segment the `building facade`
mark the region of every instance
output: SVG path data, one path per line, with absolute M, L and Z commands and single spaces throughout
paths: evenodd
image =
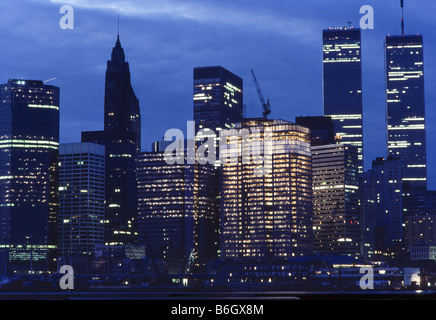
M 96 246 L 104 244 L 105 208 L 105 146 L 91 143 L 60 144 L 59 161 L 59 201 L 58 246 L 58 263 L 72 265 L 75 271 L 89 273 L 92 269 L 92 263 L 95 259 Z
M 413 245 L 421 243 L 426 243 L 429 245 L 436 246 L 436 212 L 432 212 L 434 213 L 428 215 L 414 216 L 410 216 L 406 218 L 404 222 L 405 226 L 404 230 L 405 242 L 405 246 L 406 250 L 410 252 Z
M 342 144 L 332 144 L 312 147 L 313 199 L 313 211 L 314 251 L 318 253 L 327 254 L 359 255 L 361 243 L 361 221 L 359 205 L 358 157 L 357 148 L 352 146 L 346 146 Z
M 371 261 L 375 256 L 375 211 L 374 209 L 375 205 L 373 187 L 373 178 L 372 169 L 360 174 L 359 175 L 359 187 L 360 209 L 362 229 L 361 250 L 361 255 L 365 261 Z
M 217 259 L 218 245 L 218 218 L 215 195 L 217 186 L 216 173 L 213 164 L 199 165 L 198 163 L 188 164 L 186 160 L 186 154 L 182 154 L 180 163 L 168 163 L 163 149 L 158 149 L 152 152 L 147 152 L 139 154 L 138 172 L 139 243 L 145 246 L 147 258 L 157 266 L 165 265 L 164 269 L 160 268 L 160 272 L 171 274 L 186 274 L 204 272 L 206 265 Z
M 323 89 L 324 115 L 332 118 L 335 124 L 335 129 L 336 135 L 340 136 L 342 144 L 356 146 L 358 151 L 358 164 L 359 172 L 363 172 L 364 161 L 363 156 L 363 111 L 362 88 L 362 64 L 361 41 L 361 29 L 351 27 L 349 28 L 334 28 L 323 30 Z
M 53 271 L 55 267 L 54 260 L 56 256 L 56 234 L 58 173 L 59 131 L 59 87 L 45 85 L 42 81 L 28 80 L 10 80 L 5 84 L 1 85 L 0 90 L 0 238 L 0 248 L 7 251 L 9 263 L 8 269 L 10 273 L 15 274 L 44 273 L 48 271 Z
M 312 253 L 312 206 L 310 129 L 281 120 L 247 119 L 234 128 L 222 132 L 220 138 L 223 145 L 221 149 L 222 154 L 221 199 L 220 205 L 221 221 L 221 258 L 225 260 L 247 260 L 252 259 L 262 261 L 281 260 L 294 256 Z
M 404 246 L 403 237 L 402 186 L 401 178 L 402 174 L 401 165 L 401 159 L 398 159 L 390 157 L 386 159 L 382 158 L 378 158 L 372 162 L 372 184 L 375 215 L 375 250 L 381 254 L 398 254 Z

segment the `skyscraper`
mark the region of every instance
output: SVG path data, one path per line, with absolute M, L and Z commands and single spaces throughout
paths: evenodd
M 221 139 L 224 147 L 221 151 L 223 155 L 222 171 L 221 186 L 221 258 L 233 260 L 252 259 L 261 261 L 282 260 L 291 257 L 312 253 L 312 189 L 311 172 L 310 129 L 282 120 L 247 119 L 233 128 L 222 132 Z
M 329 254 L 360 255 L 361 233 L 361 223 L 359 206 L 358 159 L 357 147 L 351 146 L 346 146 L 342 144 L 332 144 L 312 147 L 313 199 L 314 252 Z
M 389 156 L 401 158 L 402 164 L 403 183 L 406 191 L 425 191 L 427 186 L 426 139 L 425 112 L 424 79 L 423 40 L 422 35 L 400 35 L 398 36 L 387 36 L 385 41 L 386 91 L 387 152 Z
M 137 215 L 136 174 L 137 155 L 141 148 L 141 120 L 139 104 L 138 100 L 131 85 L 129 63 L 125 61 L 125 55 L 118 36 L 111 58 L 107 63 L 104 109 L 104 131 L 82 132 L 82 142 L 94 142 L 105 146 L 106 158 L 106 216 L 107 222 L 106 231 L 106 244 L 113 245 L 130 244 L 136 242 L 137 234 L 135 228 Z
M 231 72 L 220 66 L 202 67 L 194 68 L 193 92 L 194 108 L 195 133 L 197 134 L 199 130 L 206 130 L 199 136 L 200 139 L 209 137 L 207 130 L 212 130 L 218 137 L 220 130 L 234 127 L 236 123 L 242 122 L 243 116 L 243 80 Z
M 73 266 L 76 273 L 81 272 L 89 273 L 91 269 L 91 263 L 95 258 L 96 245 L 104 245 L 105 196 L 105 153 L 104 146 L 92 143 L 71 143 L 60 145 L 59 160 L 59 201 L 58 246 L 58 261 L 63 264 L 67 264 Z
M 28 80 L 9 80 L 7 84 L 1 85 L 0 90 L 0 165 L 0 248 L 7 251 L 9 256 L 9 272 L 15 273 L 44 272 L 54 269 L 54 262 L 56 245 L 57 199 L 58 178 L 59 126 L 59 87 L 45 85 L 42 81 Z
M 220 66 L 209 66 L 207 67 L 198 67 L 193 69 L 193 114 L 195 125 L 196 144 L 197 146 L 214 137 L 215 153 L 215 158 L 219 160 L 215 162 L 215 183 L 210 186 L 212 194 L 209 196 L 215 199 L 213 216 L 212 221 L 219 221 L 220 203 L 220 187 L 221 171 L 219 157 L 220 159 L 220 150 L 219 146 L 220 138 L 220 131 L 235 127 L 236 124 L 242 122 L 244 114 L 243 99 L 243 79 L 226 69 Z M 219 225 L 216 230 L 212 230 L 213 236 L 220 240 L 219 233 Z M 203 227 L 198 230 L 208 230 Z M 208 151 L 210 155 L 210 149 Z
M 213 165 L 188 164 L 186 160 L 186 153 L 181 157 L 182 163 L 169 164 L 165 160 L 165 148 L 157 147 L 156 151 L 140 153 L 138 163 L 138 173 L 139 243 L 146 246 L 147 255 L 155 264 L 164 263 L 169 274 L 181 274 L 203 272 L 206 263 L 214 261 L 218 256 L 218 219 L 215 196 L 216 184 L 216 174 Z M 155 145 L 165 146 L 165 143 Z
M 334 28 L 323 30 L 323 86 L 324 116 L 330 116 L 334 121 L 336 134 L 342 138 L 341 142 L 346 145 L 352 145 L 358 147 L 358 164 L 359 172 L 363 172 L 364 161 L 363 156 L 363 113 L 362 90 L 362 65 L 361 42 L 361 29 L 351 27 L 349 28 Z
M 386 254 L 399 253 L 403 244 L 403 233 L 402 226 L 403 222 L 402 209 L 402 195 L 401 172 L 401 160 L 393 158 L 378 158 L 372 162 L 372 183 L 374 204 L 375 228 L 375 247 L 376 251 Z

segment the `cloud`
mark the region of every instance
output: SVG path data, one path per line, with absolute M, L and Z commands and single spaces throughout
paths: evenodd
M 187 20 L 203 24 L 216 25 L 225 24 L 227 27 L 232 26 L 236 28 L 250 30 L 256 30 L 273 33 L 284 36 L 297 37 L 302 40 L 307 40 L 307 36 L 316 34 L 316 23 L 311 23 L 308 19 L 294 16 L 284 16 L 277 12 L 270 11 L 264 8 L 260 9 L 249 9 L 253 6 L 245 5 L 229 4 L 222 1 L 216 3 L 212 3 L 205 1 L 185 1 L 167 0 L 155 1 L 133 0 L 115 0 L 111 1 L 95 0 L 71 0 L 66 2 L 74 7 L 72 8 L 79 8 L 93 10 L 112 11 L 119 12 L 121 15 L 136 18 L 147 19 L 160 19 L 164 18 L 180 20 Z M 61 5 L 65 4 L 66 0 L 49 0 L 53 3 Z

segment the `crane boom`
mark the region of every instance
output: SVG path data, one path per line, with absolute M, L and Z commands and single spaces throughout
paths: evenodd
M 271 108 L 270 104 L 269 99 L 265 100 L 265 98 L 254 72 L 252 68 L 251 71 L 256 88 L 263 110 L 263 115 L 264 119 L 267 119 L 267 117 L 271 112 Z

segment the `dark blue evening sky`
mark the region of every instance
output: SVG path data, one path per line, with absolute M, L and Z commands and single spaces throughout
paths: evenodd
M 100 0 L 0 0 L 0 81 L 4 83 L 10 78 L 18 78 L 46 80 L 56 77 L 50 84 L 61 87 L 61 142 L 79 142 L 81 131 L 103 129 L 104 76 L 106 64 L 116 40 L 118 12 L 120 16 L 120 38 L 130 64 L 133 86 L 140 101 L 142 117 L 143 150 L 149 150 L 151 142 L 161 139 L 167 129 L 174 128 L 185 130 L 187 120 L 192 120 L 192 69 L 197 66 L 220 65 L 244 78 L 244 95 L 248 116 L 261 116 L 261 109 L 250 72 L 253 67 L 267 97 L 271 100 L 272 110 L 271 117 L 293 121 L 297 115 L 322 115 L 322 28 L 347 26 L 350 20 L 358 28 L 361 15 L 358 11 L 362 5 L 372 5 L 375 13 L 375 29 L 362 31 L 365 164 L 367 170 L 374 157 L 386 155 L 384 61 L 383 46 L 384 36 L 400 32 L 400 0 L 307 0 L 303 1 L 283 0 L 130 0 L 120 1 Z M 435 26 L 436 0 L 405 0 L 406 33 L 422 33 L 424 38 L 429 179 L 429 188 L 436 189 L 436 154 L 434 137 L 436 133 L 436 30 Z M 63 30 L 59 27 L 60 9 L 63 4 L 71 4 L 75 10 L 75 30 Z

